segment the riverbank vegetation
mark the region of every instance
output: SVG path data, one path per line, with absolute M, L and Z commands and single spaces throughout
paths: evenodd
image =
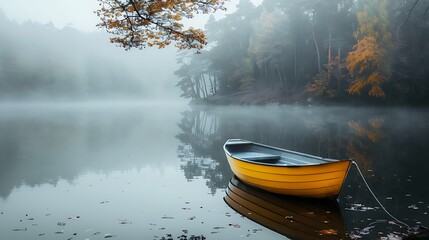
M 182 66 L 175 72 L 179 79 L 178 86 L 182 91 L 182 96 L 196 103 L 235 104 L 299 103 L 315 102 L 357 102 L 391 104 L 429 104 L 429 2 L 404 0 L 393 1 L 383 0 L 348 0 L 316 1 L 312 0 L 294 1 L 265 0 L 257 8 L 248 0 L 239 0 L 236 11 L 219 20 L 211 17 L 205 27 L 208 43 L 200 55 L 190 51 L 178 53 L 178 63 Z

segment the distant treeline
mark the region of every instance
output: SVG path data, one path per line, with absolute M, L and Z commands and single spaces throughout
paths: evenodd
M 124 52 L 109 45 L 105 33 L 85 33 L 69 27 L 60 30 L 51 25 L 28 22 L 21 24 L 8 20 L 0 9 L 0 99 L 25 100 L 38 98 L 43 99 L 62 99 L 66 100 L 77 99 L 127 97 L 139 97 L 143 96 L 142 75 L 135 74 L 139 71 L 129 65 L 126 59 L 117 57 L 117 51 Z
M 209 43 L 201 54 L 179 53 L 180 68 L 175 74 L 180 78 L 178 85 L 182 91 L 182 96 L 197 102 L 210 101 L 214 99 L 229 98 L 232 104 L 235 95 L 257 96 L 261 101 L 284 102 L 305 101 L 310 99 L 329 100 L 336 102 L 347 101 L 423 104 L 429 104 L 429 1 L 410 0 L 331 0 L 327 1 L 307 0 L 284 1 L 280 0 L 264 0 L 262 4 L 256 7 L 248 0 L 239 0 L 236 11 L 219 20 L 211 17 L 205 28 Z

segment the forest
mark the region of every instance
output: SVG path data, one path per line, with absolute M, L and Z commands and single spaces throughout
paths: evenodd
M 429 101 L 429 2 L 412 0 L 336 0 L 324 1 L 306 0 L 294 1 L 264 0 L 261 5 L 255 7 L 250 0 L 239 0 L 236 11 L 218 20 L 211 16 L 205 27 L 208 43 L 198 54 L 188 51 L 179 51 L 178 56 L 179 69 L 175 73 L 179 80 L 177 86 L 182 90 L 182 96 L 196 103 L 233 104 L 306 103 L 314 102 L 427 105 Z

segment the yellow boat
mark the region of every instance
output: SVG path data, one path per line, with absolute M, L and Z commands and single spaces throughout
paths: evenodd
M 350 239 L 347 235 L 347 229 L 341 214 L 337 201 L 333 200 L 305 199 L 282 195 L 274 194 L 246 185 L 233 176 L 228 186 L 224 200 L 231 208 L 243 216 L 251 220 L 291 239 L 316 240 L 323 239 L 328 240 Z
M 229 139 L 224 146 L 224 150 L 230 166 L 234 174 L 240 179 L 246 183 L 270 192 L 301 197 L 320 198 L 328 198 L 335 199 L 339 194 L 348 171 L 352 162 L 351 160 L 338 160 L 319 157 L 269 146 L 245 140 L 237 139 Z

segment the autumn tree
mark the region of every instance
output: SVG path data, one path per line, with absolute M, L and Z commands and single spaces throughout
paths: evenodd
M 357 17 L 359 26 L 354 35 L 357 40 L 357 43 L 347 57 L 347 68 L 350 74 L 354 79 L 347 90 L 351 94 L 359 94 L 363 91 L 368 91 L 368 96 L 381 97 L 385 97 L 385 93 L 381 87 L 389 81 L 390 69 L 391 35 L 389 31 L 388 16 L 387 8 L 388 0 L 372 0 L 365 4 L 363 11 L 357 13 Z
M 202 49 L 206 42 L 206 37 L 203 31 L 199 29 L 190 28 L 186 29 L 181 21 L 186 18 L 188 19 L 193 18 L 195 13 L 206 13 L 213 12 L 217 10 L 224 9 L 224 0 L 170 0 L 166 1 L 162 0 L 97 0 L 101 8 L 95 12 L 101 20 L 98 26 L 106 29 L 106 31 L 116 36 L 111 38 L 111 42 L 116 43 L 120 46 L 126 49 L 135 48 L 142 48 L 155 46 L 162 48 L 174 42 L 176 47 L 183 49 Z
M 181 79 L 179 84 L 185 97 L 194 98 L 217 95 L 217 100 L 223 96 L 233 96 L 239 92 L 251 95 L 264 92 L 268 99 L 274 93 L 283 93 L 284 100 L 295 99 L 304 99 L 308 94 L 315 95 L 320 99 L 329 97 L 333 101 L 345 101 L 357 99 L 352 94 L 383 98 L 389 94 L 387 101 L 391 103 L 400 102 L 429 103 L 429 81 L 427 81 L 429 74 L 429 30 L 429 1 L 403 0 L 392 1 L 386 0 L 334 0 L 330 1 L 310 0 L 291 1 L 277 0 L 264 0 L 259 6 L 252 6 L 248 0 L 238 0 L 237 11 L 217 20 L 212 16 L 205 29 L 209 43 L 201 55 L 190 54 L 189 58 L 195 58 L 175 74 Z

